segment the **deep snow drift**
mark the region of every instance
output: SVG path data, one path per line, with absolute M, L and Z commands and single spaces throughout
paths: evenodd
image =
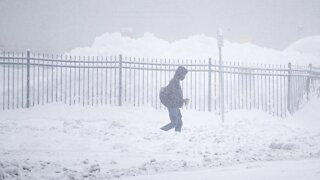
M 304 118 L 298 114 L 286 119 L 276 118 L 259 111 L 239 111 L 227 113 L 225 123 L 221 122 L 220 117 L 208 112 L 207 113 L 187 110 L 182 110 L 184 125 L 181 134 L 173 131 L 165 132 L 158 129 L 169 121 L 165 110 L 157 110 L 146 107 L 142 108 L 103 106 L 88 107 L 54 104 L 19 110 L 1 112 L 0 125 L 0 178 L 7 177 L 25 179 L 65 179 L 100 178 L 104 179 L 153 174 L 176 171 L 193 170 L 212 167 L 217 167 L 242 163 L 278 160 L 288 160 L 306 158 L 320 158 L 320 131 L 318 109 L 320 105 L 319 99 L 315 98 L 305 106 Z M 310 128 L 311 123 L 314 128 Z
M 320 36 L 310 36 L 312 37 L 308 37 L 298 40 L 285 49 L 285 51 L 289 52 L 291 51 L 295 51 L 300 53 L 311 54 L 317 57 L 318 58 L 320 58 Z
M 140 57 L 176 59 L 206 59 L 210 57 L 218 59 L 217 39 L 203 35 L 197 35 L 191 36 L 185 39 L 178 40 L 171 42 L 166 41 L 157 37 L 151 33 L 145 33 L 144 36 L 136 39 L 121 35 L 121 33 L 105 33 L 94 40 L 92 46 L 88 47 L 82 47 L 74 49 L 67 53 L 71 55 L 100 56 L 112 56 L 122 54 L 126 56 Z M 315 65 L 320 65 L 319 57 L 309 53 L 304 54 L 297 51 L 279 51 L 269 48 L 264 48 L 248 43 L 243 44 L 232 42 L 225 40 L 222 52 L 224 61 L 233 61 L 257 63 L 276 64 L 282 64 L 287 65 L 289 61 L 294 64 L 305 65 L 311 63 Z M 307 43 L 307 47 L 303 46 L 306 50 L 309 46 Z

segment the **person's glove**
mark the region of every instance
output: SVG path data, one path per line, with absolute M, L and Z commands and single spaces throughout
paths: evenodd
M 191 100 L 187 98 L 183 100 L 185 101 L 184 102 L 185 106 L 189 106 L 188 105 L 190 101 Z

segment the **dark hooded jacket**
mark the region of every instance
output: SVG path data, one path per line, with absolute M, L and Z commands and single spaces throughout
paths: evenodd
M 187 73 L 188 72 L 187 69 L 181 66 L 179 66 L 175 73 L 174 77 L 170 81 L 170 82 L 167 87 L 168 93 L 168 98 L 167 103 L 168 101 L 167 107 L 170 108 L 180 108 L 182 107 L 184 102 L 183 97 L 182 89 L 180 84 L 180 80 L 184 80 L 185 76 Z

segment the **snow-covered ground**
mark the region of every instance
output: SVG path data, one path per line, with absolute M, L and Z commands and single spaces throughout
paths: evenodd
M 181 179 L 186 180 L 195 180 L 199 179 L 204 180 L 220 179 L 227 180 L 288 180 L 320 180 L 320 159 L 309 159 L 305 160 L 266 162 L 260 162 L 248 163 L 237 165 L 224 167 L 220 167 L 194 171 L 165 173 L 161 174 L 145 176 L 141 176 L 125 178 L 122 180 L 164 180 L 162 179 L 171 180 Z
M 184 174 L 176 174 L 182 177 L 190 175 L 190 179 L 205 179 L 209 177 L 222 177 L 224 169 L 233 172 L 228 177 L 232 178 L 248 167 L 254 166 L 262 166 L 271 171 L 279 164 L 291 176 L 303 164 L 307 164 L 301 171 L 300 178 L 319 177 L 319 172 L 313 169 L 319 169 L 320 147 L 320 117 L 319 112 L 320 102 L 319 98 L 313 98 L 311 102 L 307 104 L 304 109 L 293 116 L 285 119 L 277 118 L 258 111 L 238 111 L 226 113 L 226 121 L 222 123 L 219 116 L 213 113 L 182 110 L 184 126 L 181 133 L 160 131 L 160 127 L 169 122 L 166 110 L 158 110 L 148 107 L 137 108 L 131 107 L 98 106 L 69 106 L 62 104 L 54 104 L 19 110 L 0 112 L 0 178 L 17 179 L 100 179 L 124 178 L 135 176 L 156 175 L 146 179 L 153 179 L 152 177 L 172 177 L 171 172 L 189 171 Z M 261 177 L 263 169 L 252 168 L 255 169 L 251 171 L 244 170 L 244 177 L 253 176 Z M 281 161 L 287 161 L 288 166 L 277 163 L 261 163 L 268 161 Z M 311 170 L 314 174 L 301 175 L 304 169 L 307 174 Z M 300 161 L 300 159 L 312 159 L 309 161 Z M 216 176 L 210 172 L 217 172 Z

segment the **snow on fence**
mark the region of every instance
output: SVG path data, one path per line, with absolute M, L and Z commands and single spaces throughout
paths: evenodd
M 218 61 L 209 59 L 199 60 L 182 60 L 160 59 L 125 57 L 121 55 L 110 57 L 82 57 L 55 55 L 31 54 L 28 50 L 27 54 L 19 53 L 3 53 L 0 57 L 0 90 L 1 94 L 0 101 L 3 110 L 24 108 L 56 102 L 62 102 L 69 105 L 76 104 L 88 105 L 109 104 L 121 106 L 131 105 L 136 106 L 146 106 L 150 105 L 156 108 L 164 108 L 159 101 L 158 95 L 160 88 L 168 84 L 178 66 L 185 66 L 189 71 L 182 85 L 184 96 L 190 98 L 191 102 L 187 108 L 202 111 L 209 111 L 220 113 L 220 84 L 219 80 L 220 70 Z M 232 62 L 225 62 L 221 67 L 222 71 L 224 98 L 223 104 L 226 112 L 238 109 L 258 109 L 263 110 L 275 116 L 285 117 L 288 113 L 294 113 L 306 102 L 313 93 L 319 92 L 319 84 L 320 70 L 311 66 L 300 67 L 291 65 L 273 65 Z

